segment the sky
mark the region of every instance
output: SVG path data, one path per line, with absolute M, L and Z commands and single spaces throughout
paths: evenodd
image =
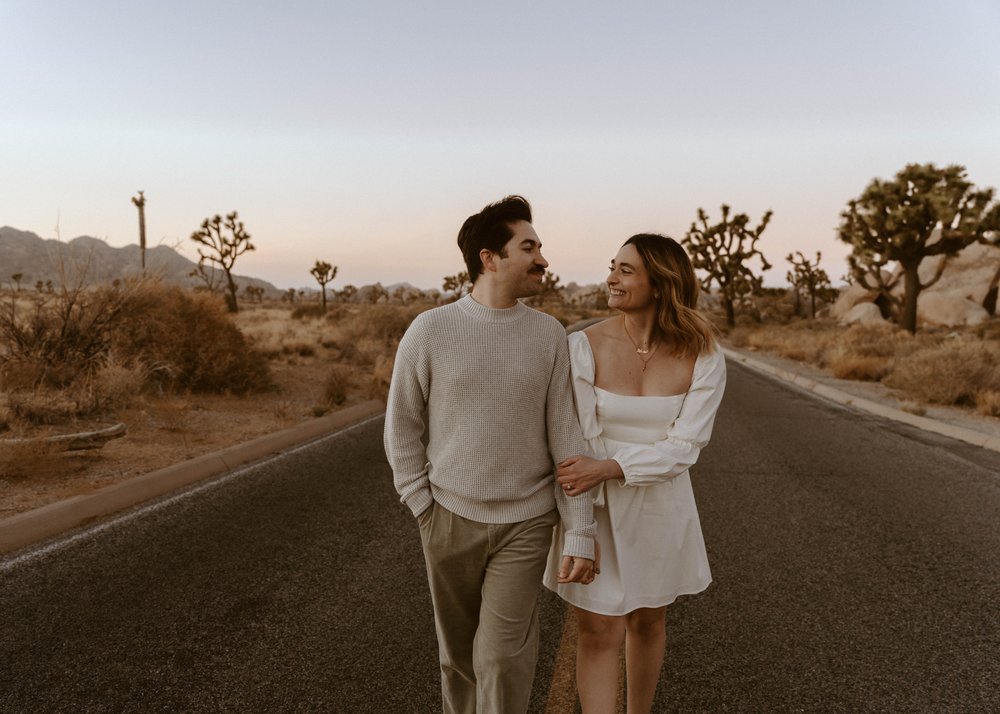
M 116 246 L 138 243 L 138 218 L 131 197 L 145 190 L 148 244 L 166 244 L 197 260 L 190 236 L 205 218 L 237 209 L 257 249 L 238 258 L 235 272 L 265 279 L 282 288 L 312 285 L 309 269 L 320 259 L 339 267 L 333 286 L 407 282 L 428 289 L 465 268 L 454 239 L 465 217 L 509 193 L 527 196 L 550 268 L 564 283 L 598 283 L 619 245 L 633 233 L 653 231 L 681 239 L 702 207 L 716 220 L 724 202 L 756 224 L 767 209 L 774 214 L 758 245 L 773 266 L 764 283 L 783 286 L 790 252 L 823 255 L 822 265 L 836 284 L 846 272 L 847 247 L 835 238 L 841 210 L 875 178 L 890 178 L 908 163 L 962 164 L 976 187 L 1000 186 L 1000 0 L 767 1 L 515 2 L 337 2 L 0 0 L 0 224 L 63 240 L 89 234 Z

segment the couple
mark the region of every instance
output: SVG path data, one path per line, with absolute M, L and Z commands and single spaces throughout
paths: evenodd
M 537 595 L 542 582 L 574 606 L 578 620 L 577 685 L 584 713 L 614 711 L 618 690 L 618 652 L 625 642 L 629 713 L 650 711 L 665 647 L 665 607 L 679 595 L 700 592 L 710 583 L 710 573 L 688 473 L 709 437 L 725 383 L 725 363 L 708 321 L 695 310 L 698 287 L 691 263 L 675 240 L 647 233 L 629 238 L 611 262 L 609 306 L 622 313 L 568 337 L 556 319 L 522 305 L 517 299 L 540 293 L 546 263 L 526 199 L 511 195 L 465 220 L 457 238 L 473 285 L 471 295 L 417 316 L 398 346 L 387 407 L 384 443 L 397 490 L 418 521 L 435 615 L 445 712 L 519 713 L 527 710 L 537 653 Z

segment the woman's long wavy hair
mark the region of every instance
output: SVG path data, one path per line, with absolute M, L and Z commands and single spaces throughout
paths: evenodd
M 697 310 L 699 286 L 692 263 L 680 244 L 671 238 L 661 235 L 644 233 L 631 236 L 623 245 L 633 245 L 641 256 L 648 273 L 657 304 L 657 327 L 661 337 L 669 346 L 671 353 L 678 357 L 687 357 L 712 352 L 716 346 L 716 330 L 712 323 Z

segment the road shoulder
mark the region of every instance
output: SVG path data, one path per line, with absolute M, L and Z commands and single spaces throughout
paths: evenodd
M 923 405 L 919 406 L 900 398 L 885 386 L 877 383 L 838 379 L 810 365 L 763 352 L 754 352 L 723 345 L 723 350 L 728 360 L 794 385 L 831 401 L 931 432 L 939 434 L 1000 453 L 1000 419 L 985 417 L 955 408 Z
M 240 466 L 265 458 L 359 422 L 383 411 L 384 403 L 378 400 L 371 400 L 301 424 L 177 464 L 150 472 L 107 487 L 93 493 L 70 498 L 0 520 L 0 555 L 9 553 L 179 489 L 199 481 L 226 473 Z

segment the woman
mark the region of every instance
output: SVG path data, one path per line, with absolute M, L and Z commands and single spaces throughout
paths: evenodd
M 629 238 L 612 261 L 608 279 L 609 305 L 622 313 L 569 336 L 574 388 L 581 425 L 588 444 L 587 454 L 568 458 L 557 468 L 557 480 L 570 496 L 590 491 L 594 499 L 600 549 L 598 575 L 591 585 L 558 583 L 562 533 L 557 531 L 545 575 L 544 584 L 574 606 L 578 622 L 577 685 L 584 714 L 614 711 L 618 690 L 618 656 L 624 641 L 626 656 L 627 704 L 629 714 L 650 711 L 663 659 L 665 644 L 665 609 L 679 595 L 701 592 L 710 584 L 711 576 L 688 471 L 709 439 L 726 378 L 725 362 L 710 323 L 696 311 L 698 284 L 690 260 L 676 241 L 660 235 L 640 234 Z

